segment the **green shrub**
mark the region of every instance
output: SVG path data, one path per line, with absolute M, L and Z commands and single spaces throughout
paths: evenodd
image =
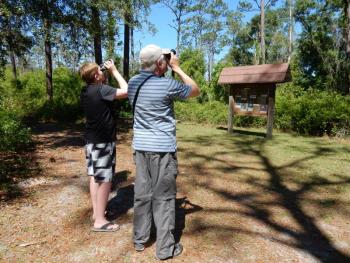
M 301 88 L 290 85 L 286 85 L 277 89 L 275 126 L 283 130 L 290 130 L 295 131 L 301 134 L 314 135 L 324 135 L 322 134 L 335 135 L 340 131 L 343 133 L 350 130 L 350 100 L 349 96 L 343 96 L 338 93 L 330 91 L 322 91 L 310 89 L 305 91 Z
M 267 118 L 263 117 L 249 116 L 245 116 L 241 115 L 243 116 L 234 116 L 233 121 L 233 125 L 239 127 L 257 127 L 255 128 L 265 127 L 267 123 Z
M 16 92 L 17 91 L 12 80 L 11 75 L 11 71 L 7 68 L 4 73 L 4 79 L 0 83 L 0 152 L 17 151 L 24 150 L 31 146 L 32 142 L 30 129 L 25 127 L 22 123 L 21 119 L 22 119 L 24 113 L 20 102 L 18 98 L 21 97 L 20 91 Z
M 233 66 L 231 62 L 218 62 L 214 67 L 213 73 L 212 74 L 212 78 L 209 87 L 211 95 L 212 93 L 211 97 L 216 100 L 223 102 L 227 102 L 228 100 L 228 96 L 227 87 L 218 84 L 220 74 L 225 67 L 229 67 Z
M 203 52 L 202 51 L 198 49 L 187 48 L 183 50 L 182 51 L 179 59 L 181 64 L 181 68 L 193 79 L 194 79 L 199 86 L 201 86 L 205 84 L 205 79 L 204 77 L 206 69 L 206 66 Z
M 80 103 L 80 93 L 82 85 L 77 74 L 66 68 L 56 68 L 53 73 L 53 84 L 54 98 L 52 102 L 47 101 L 46 88 L 45 71 L 38 69 L 21 74 L 15 86 L 10 69 L 6 69 L 4 78 L 0 83 L 0 151 L 16 151 L 23 150 L 31 146 L 31 131 L 23 123 L 23 119 L 40 120 L 48 120 L 71 121 L 75 120 L 81 116 Z
M 47 120 L 70 121 L 75 120 L 81 116 L 80 103 L 80 93 L 82 85 L 77 73 L 73 72 L 67 68 L 60 67 L 53 70 L 53 102 L 48 101 L 46 90 L 46 86 L 45 71 L 38 69 L 24 73 L 19 78 L 19 83 L 17 87 L 11 84 L 11 75 L 6 75 L 5 84 L 0 86 L 0 90 L 6 90 L 7 92 L 4 99 L 11 100 L 11 103 L 7 103 L 8 105 L 12 105 L 11 111 L 18 112 L 17 117 L 24 117 L 36 120 Z
M 78 74 L 73 72 L 67 68 L 59 67 L 54 70 L 53 75 L 53 101 L 51 102 L 46 99 L 46 94 L 43 96 L 45 99 L 36 110 L 34 114 L 35 119 L 38 119 L 48 121 L 52 120 L 65 121 L 73 121 L 82 116 L 80 104 L 80 93 L 83 85 L 78 76 Z
M 31 134 L 31 130 L 25 127 L 14 113 L 10 113 L 2 110 L 0 113 L 0 152 L 11 151 L 17 151 L 24 150 L 28 148 L 32 145 Z
M 194 100 L 186 101 L 185 102 L 179 101 L 175 103 L 176 118 L 183 121 L 187 121 L 201 123 L 216 125 L 226 125 L 227 123 L 228 105 L 218 101 L 212 101 L 204 103 L 199 103 Z M 249 116 L 234 116 L 234 125 L 241 127 L 260 127 L 266 124 L 266 118 L 253 117 Z
M 51 102 L 47 101 L 38 109 L 32 117 L 34 117 L 34 119 L 45 121 L 56 121 L 65 122 L 74 121 L 81 117 L 82 113 L 81 108 L 79 103 L 66 103 L 65 101 L 61 101 L 56 99 Z
M 73 121 L 82 116 L 80 105 L 80 92 L 83 85 L 77 74 L 64 67 L 54 69 L 53 78 L 53 102 L 48 102 L 46 93 L 45 72 L 39 69 L 24 73 L 19 77 L 17 85 L 13 83 L 10 69 L 6 69 L 4 81 L 0 81 L 0 109 L 2 118 L 1 131 L 7 137 L 16 127 L 24 133 L 19 132 L 18 136 L 25 138 L 29 134 L 21 123 L 21 119 L 29 117 L 39 120 Z M 307 89 L 288 83 L 278 87 L 276 95 L 276 110 L 274 122 L 275 127 L 287 131 L 294 131 L 300 134 L 317 135 L 327 134 L 338 136 L 345 136 L 350 134 L 350 96 L 343 96 L 336 92 Z M 212 86 L 215 81 L 210 84 L 202 84 L 202 94 L 199 99 L 175 103 L 176 116 L 179 120 L 216 125 L 227 125 L 227 107 L 224 89 L 219 86 Z M 264 127 L 266 123 L 266 118 L 246 116 L 234 116 L 234 126 L 243 127 Z M 121 116 L 126 117 L 130 116 L 130 107 L 127 101 L 118 104 L 118 110 Z M 19 139 L 19 145 L 25 145 L 26 139 Z M 219 76 L 214 74 L 214 79 Z
M 20 76 L 19 80 L 21 84 L 19 89 L 14 88 L 15 98 L 21 102 L 21 107 L 24 115 L 28 116 L 32 115 L 39 109 L 40 109 L 45 102 L 47 98 L 46 93 L 45 76 L 45 72 L 42 70 L 35 70 L 30 72 L 27 72 Z
M 80 94 L 83 84 L 80 79 L 77 73 L 72 72 L 69 68 L 60 67 L 55 69 L 53 73 L 53 92 L 54 92 L 53 96 L 55 101 L 65 102 L 63 104 L 80 104 Z
M 225 105 L 219 102 L 215 102 L 199 103 L 194 100 L 186 101 L 185 102 L 179 101 L 175 103 L 176 118 L 183 121 L 187 121 L 194 122 L 212 124 L 222 124 L 226 123 L 225 109 Z
M 306 91 L 300 87 L 294 86 L 290 84 L 278 86 L 276 97 L 276 108 L 274 122 L 274 126 L 285 131 L 294 131 L 300 134 L 309 135 L 320 135 L 327 134 L 333 136 L 346 136 L 350 134 L 350 96 L 344 96 L 335 92 L 314 90 L 310 89 Z M 227 105 L 221 102 L 213 101 L 199 103 L 193 100 L 186 102 L 175 102 L 176 117 L 180 120 L 217 125 L 227 125 Z M 235 127 L 265 127 L 267 119 L 263 117 L 241 116 L 234 116 L 233 121 Z

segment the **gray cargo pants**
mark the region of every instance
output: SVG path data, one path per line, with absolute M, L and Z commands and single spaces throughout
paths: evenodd
M 135 154 L 136 171 L 134 205 L 134 234 L 133 239 L 135 244 L 143 244 L 147 242 L 150 236 L 152 221 L 152 216 L 155 223 L 157 239 L 156 244 L 156 254 L 158 258 L 163 259 L 172 256 L 174 248 L 175 242 L 173 233 L 175 228 L 175 206 L 176 190 L 177 162 L 176 153 L 160 153 L 136 151 Z

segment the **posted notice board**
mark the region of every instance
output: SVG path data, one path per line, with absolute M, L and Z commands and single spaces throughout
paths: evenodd
M 268 101 L 269 89 L 272 89 L 272 87 L 255 87 L 237 87 L 233 88 L 232 92 L 231 92 L 234 100 L 233 109 L 234 113 L 240 115 L 264 116 L 268 115 L 267 114 L 268 108 Z

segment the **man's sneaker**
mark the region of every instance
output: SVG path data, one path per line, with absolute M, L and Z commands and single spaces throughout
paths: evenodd
M 174 247 L 173 256 L 174 257 L 178 256 L 179 255 L 183 252 L 183 247 L 181 243 L 176 243 Z
M 156 256 L 154 257 L 158 260 L 165 260 L 173 258 L 179 255 L 183 252 L 183 247 L 181 243 L 176 243 L 174 246 L 173 255 L 169 257 L 165 258 L 159 258 Z
M 133 245 L 135 246 L 134 247 L 137 252 L 142 252 L 145 248 L 145 246 L 143 244 L 137 243 Z

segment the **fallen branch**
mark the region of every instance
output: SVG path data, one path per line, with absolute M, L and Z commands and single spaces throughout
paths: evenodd
M 45 240 L 41 241 L 30 242 L 17 245 L 20 247 L 25 247 L 33 245 L 45 243 L 47 241 Z

